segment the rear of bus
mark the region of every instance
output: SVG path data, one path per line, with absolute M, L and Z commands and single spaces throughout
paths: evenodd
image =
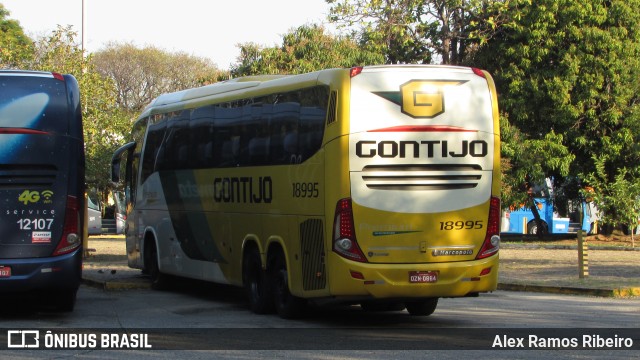
M 477 69 L 458 67 L 428 66 L 381 66 L 351 69 L 348 94 L 340 94 L 338 102 L 339 119 L 349 119 L 343 131 L 348 132 L 348 140 L 344 136 L 327 145 L 328 154 L 332 154 L 335 146 L 348 147 L 348 161 L 336 162 L 337 166 L 327 165 L 327 185 L 339 178 L 332 201 L 336 209 L 332 232 L 332 248 L 330 272 L 331 294 L 366 299 L 379 299 L 412 302 L 428 301 L 442 297 L 462 297 L 495 290 L 497 286 L 500 206 L 499 151 L 499 126 L 495 87 L 489 74 Z
M 78 84 L 73 76 L 53 73 L 18 71 L 0 71 L 0 215 L 0 296 L 13 298 L 20 297 L 34 299 L 37 306 L 54 307 L 66 311 L 73 310 L 77 290 L 81 281 L 83 223 L 85 206 L 84 195 L 84 149 Z

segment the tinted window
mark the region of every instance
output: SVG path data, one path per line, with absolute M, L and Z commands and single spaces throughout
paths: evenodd
M 208 105 L 190 110 L 164 114 L 162 124 L 166 124 L 166 132 L 164 125 L 156 124 L 150 125 L 143 163 L 143 179 L 150 175 L 152 170 L 168 170 L 192 168 L 227 167 L 271 165 L 302 163 L 321 148 L 329 96 L 328 87 L 320 86 L 294 91 L 274 94 L 262 97 L 244 99 L 218 104 Z M 155 167 L 151 165 L 155 158 Z
M 65 85 L 63 81 L 52 78 L 33 76 L 0 76 L 0 127 L 9 128 L 25 128 L 63 134 L 68 134 L 68 121 L 69 113 Z
M 164 152 L 160 150 L 165 132 L 166 122 L 165 116 L 161 115 L 154 115 L 149 117 L 147 134 L 143 152 L 141 175 L 141 183 L 144 183 L 147 177 L 153 173 L 157 165 L 155 161 L 158 161 L 160 166 L 165 157 Z

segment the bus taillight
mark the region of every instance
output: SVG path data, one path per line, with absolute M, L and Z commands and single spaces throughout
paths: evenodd
M 350 69 L 350 77 L 352 78 L 358 75 L 363 71 L 363 67 L 361 66 L 357 66 L 359 67 L 354 67 Z
M 498 252 L 500 243 L 500 199 L 496 197 L 491 197 L 490 202 L 490 207 L 487 227 L 487 231 L 484 242 L 476 258 L 477 259 L 482 259 L 493 255 Z
M 367 261 L 357 243 L 354 223 L 351 199 L 346 198 L 338 201 L 335 213 L 333 243 L 333 251 L 341 256 L 354 261 L 363 262 Z
M 67 196 L 67 200 L 66 207 L 63 232 L 62 237 L 58 245 L 53 254 L 55 256 L 57 256 L 72 252 L 81 245 L 81 241 L 79 233 L 80 214 L 79 212 L 78 199 L 74 196 Z
M 472 68 L 473 73 L 483 78 L 486 78 L 486 76 L 484 72 L 480 69 L 476 68 Z

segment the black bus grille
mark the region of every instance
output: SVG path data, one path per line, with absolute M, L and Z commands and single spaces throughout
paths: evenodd
M 304 291 L 324 289 L 326 285 L 325 255 L 324 248 L 323 221 L 319 219 L 310 219 L 300 223 L 300 232 L 302 255 L 303 287 Z
M 452 190 L 476 188 L 482 177 L 482 167 L 478 165 L 436 164 L 428 164 L 426 165 L 376 165 L 364 166 L 362 174 L 362 178 L 369 189 L 387 190 Z
M 44 188 L 51 187 L 56 179 L 57 169 L 54 165 L 18 165 L 0 164 L 0 190 L 22 189 L 27 188 Z

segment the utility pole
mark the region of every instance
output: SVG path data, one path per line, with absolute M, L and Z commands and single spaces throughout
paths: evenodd
M 82 9 L 81 28 L 81 48 L 83 57 L 84 57 L 85 43 L 85 0 L 82 0 Z

